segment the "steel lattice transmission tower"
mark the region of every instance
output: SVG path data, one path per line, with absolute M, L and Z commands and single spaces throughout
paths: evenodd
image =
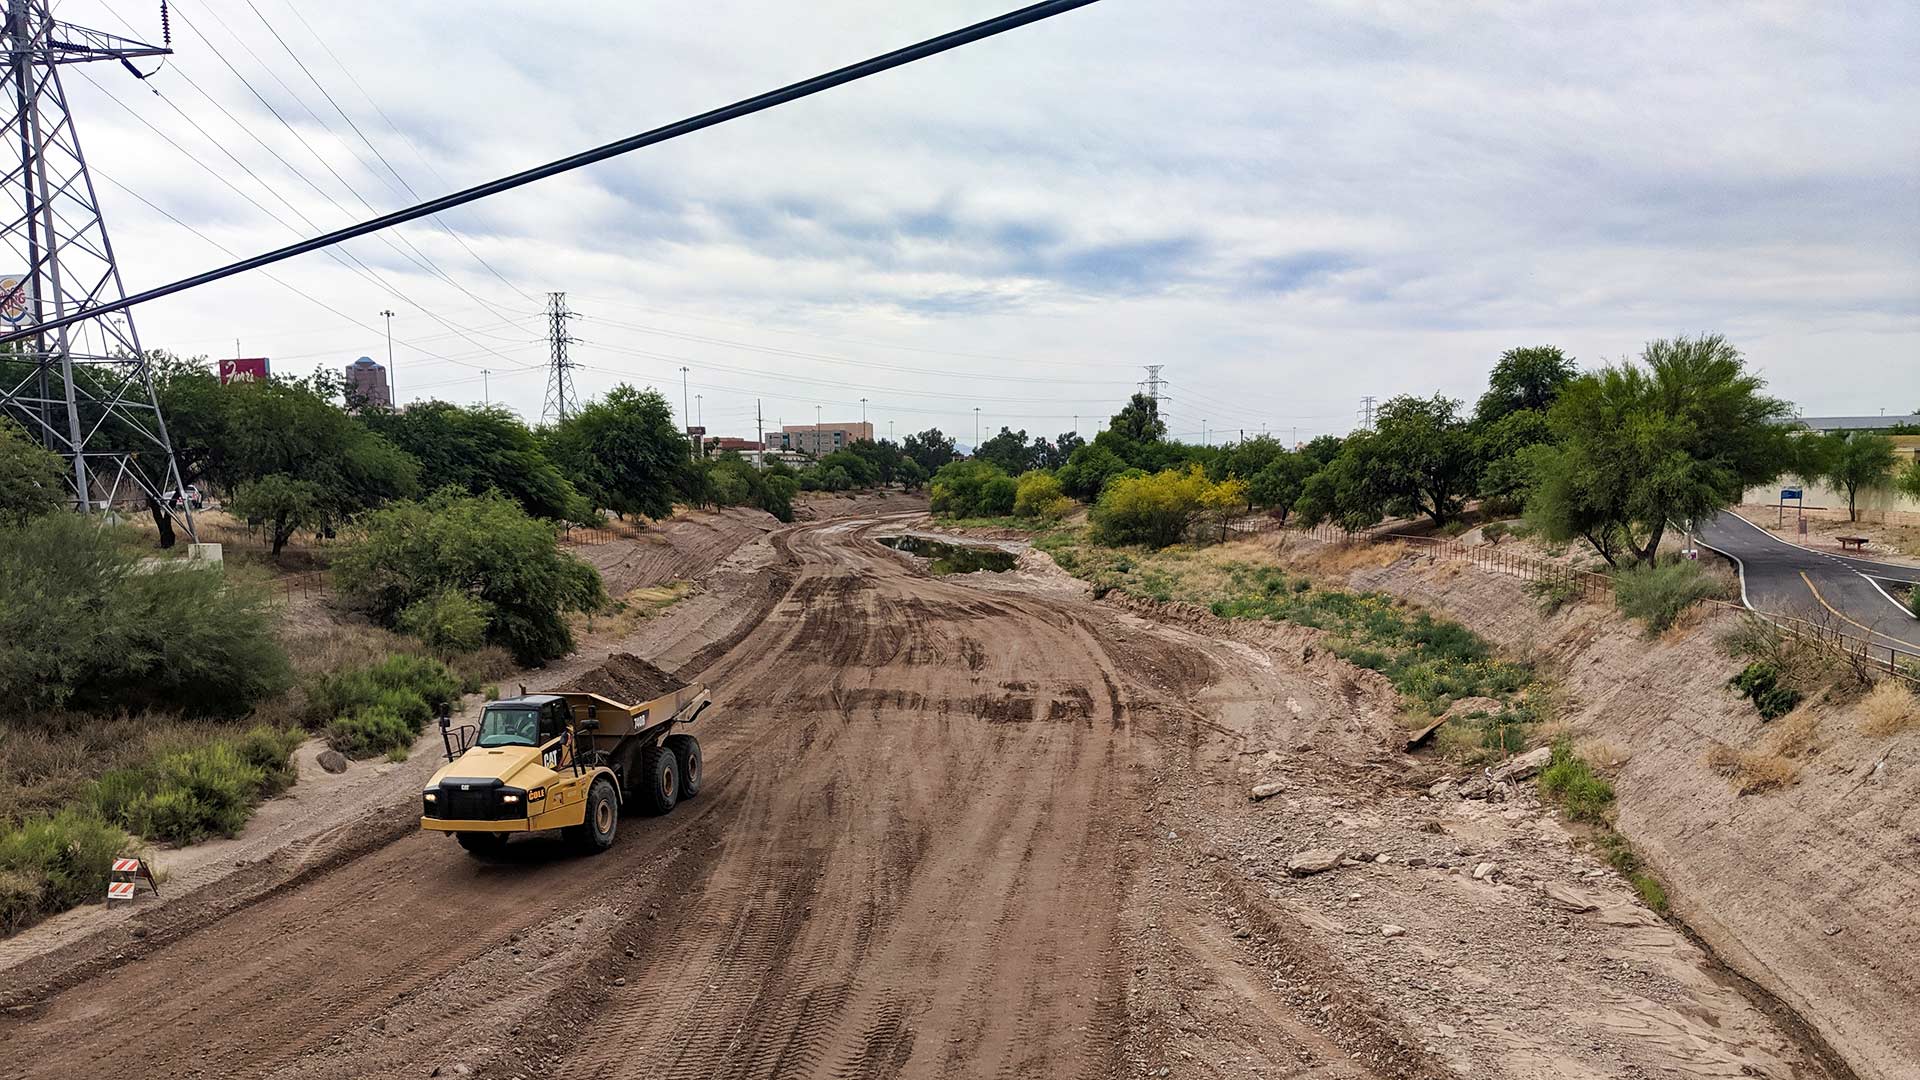
M 1163 399 L 1160 390 L 1163 381 L 1160 376 L 1160 372 L 1165 365 L 1143 365 L 1149 376 L 1143 383 L 1147 396 L 1157 403 Z
M 12 204 L 0 203 L 10 258 L 0 270 L 0 322 L 8 329 L 29 329 L 47 320 L 120 298 L 126 294 L 60 75 L 61 65 L 97 61 L 121 61 L 167 55 L 171 50 L 54 20 L 48 0 L 5 0 L 8 74 L 4 106 L 8 148 L 0 152 L 1 181 Z M 182 482 L 130 312 L 87 319 L 23 341 L 0 357 L 0 413 L 22 424 L 36 440 L 68 460 L 76 509 L 107 508 L 144 500 L 170 542 L 173 514 L 192 536 L 190 507 L 169 508 Z
M 550 370 L 542 413 L 542 423 L 562 423 L 580 410 L 573 380 L 573 363 L 568 356 L 568 347 L 573 341 L 568 330 L 568 320 L 578 316 L 568 310 L 565 292 L 549 292 Z

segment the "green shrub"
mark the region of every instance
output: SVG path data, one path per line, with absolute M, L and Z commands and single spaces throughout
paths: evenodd
M 216 569 L 173 564 L 143 568 L 140 556 L 91 518 L 55 513 L 0 532 L 0 696 L 30 708 L 137 710 L 152 706 L 196 715 L 237 716 L 291 684 L 291 667 L 275 636 L 272 595 L 252 582 Z
M 259 795 L 266 798 L 289 789 L 297 780 L 298 771 L 291 755 L 306 738 L 300 730 L 275 728 L 267 725 L 256 725 L 233 740 L 235 748 L 247 763 L 261 770 L 263 779 Z
M 429 719 L 438 706 L 456 701 L 461 694 L 463 683 L 444 663 L 434 658 L 397 652 L 367 667 L 342 670 L 319 678 L 308 688 L 306 721 L 310 727 L 323 727 L 331 721 L 354 713 L 383 701 L 389 692 L 400 691 L 419 703 L 396 710 L 403 716 L 412 715 L 423 709 Z
M 1773 663 L 1766 661 L 1753 661 L 1730 681 L 1730 685 L 1751 700 L 1764 720 L 1776 719 L 1792 711 L 1802 699 L 1801 691 L 1782 684 L 1779 670 Z
M 144 837 L 180 844 L 192 843 L 213 835 L 232 836 L 240 830 L 269 783 L 265 770 L 251 763 L 233 741 L 218 740 L 161 755 L 144 771 L 148 790 L 123 807 L 123 825 Z
M 1064 516 L 1072 509 L 1073 502 L 1063 494 L 1060 482 L 1052 474 L 1035 469 L 1023 474 L 1018 478 L 1012 511 L 1015 516 L 1034 519 L 1054 520 Z
M 451 589 L 444 589 L 411 604 L 398 613 L 396 629 L 420 638 L 428 647 L 442 654 L 465 653 L 477 650 L 485 644 L 486 631 L 491 621 L 491 609 L 485 602 L 463 592 Z
M 934 475 L 931 487 L 931 508 L 934 513 L 959 518 L 1008 515 L 1012 513 L 1017 495 L 1017 485 L 1005 472 L 990 462 L 970 459 L 948 462 Z
M 1694 560 L 1676 558 L 1651 566 L 1638 566 L 1615 574 L 1616 603 L 1622 612 L 1644 623 L 1650 631 L 1655 633 L 1668 629 L 1686 608 L 1701 599 L 1724 597 L 1725 585 Z
M 0 933 L 11 933 L 45 915 L 67 909 L 102 896 L 112 861 L 128 848 L 130 841 L 125 833 L 86 808 L 70 808 L 48 817 L 31 818 L 12 828 L 0 828 Z
M 1502 539 L 1510 534 L 1510 527 L 1508 523 L 1503 521 L 1493 521 L 1482 526 L 1481 532 L 1483 540 L 1488 543 L 1497 545 Z
M 1563 736 L 1554 743 L 1549 766 L 1540 774 L 1539 785 L 1544 795 L 1561 804 L 1571 819 L 1604 824 L 1606 811 L 1615 798 L 1611 784 L 1594 773 L 1588 764 L 1574 755 L 1570 739 Z
M 350 757 L 363 758 L 385 753 L 397 747 L 410 747 L 419 731 L 404 718 L 381 705 L 367 705 L 349 716 L 336 718 L 326 729 L 326 740 L 331 747 Z
M 1091 515 L 1097 538 L 1107 544 L 1144 544 L 1158 549 L 1181 541 L 1192 527 L 1209 518 L 1223 519 L 1246 505 L 1245 485 L 1233 478 L 1218 482 L 1209 481 L 1199 464 L 1191 464 L 1185 470 L 1169 469 L 1152 475 L 1118 475 L 1107 482 Z
M 537 664 L 564 655 L 574 647 L 568 613 L 600 611 L 608 601 L 597 570 L 558 547 L 556 525 L 529 517 L 519 505 L 495 494 L 475 497 L 443 491 L 421 503 L 400 503 L 367 516 L 362 535 L 335 559 L 335 579 L 342 593 L 382 625 L 395 626 L 409 610 L 417 622 L 427 623 L 447 592 L 459 593 L 482 607 L 465 609 L 451 623 L 462 624 L 476 609 L 487 612 L 484 640 L 507 648 L 523 664 Z

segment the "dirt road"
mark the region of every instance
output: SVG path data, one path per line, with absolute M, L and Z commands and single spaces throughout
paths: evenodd
M 1445 1075 L 1374 1006 L 1346 996 L 1355 984 L 1283 915 L 1243 892 L 1221 897 L 1212 862 L 1155 814 L 1173 802 L 1244 807 L 1244 788 L 1230 778 L 1232 730 L 1285 700 L 1294 732 L 1319 725 L 1318 747 L 1369 755 L 1375 736 L 1347 709 L 1357 691 L 1177 632 L 1156 632 L 1089 600 L 933 577 L 867 538 L 871 520 L 806 524 L 773 536 L 781 587 L 744 636 L 696 654 L 717 699 L 700 729 L 709 770 L 704 793 L 663 819 L 629 818 L 609 854 L 576 860 L 528 843 L 505 865 L 478 865 L 441 837 L 414 833 L 15 1009 L 0 1017 L 0 1076 L 291 1077 L 474 1075 L 508 1077 L 1242 1076 L 1347 1078 Z

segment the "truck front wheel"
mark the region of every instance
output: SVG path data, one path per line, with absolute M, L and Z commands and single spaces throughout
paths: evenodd
M 586 800 L 584 822 L 571 830 L 575 846 L 585 854 L 594 854 L 605 850 L 614 843 L 618 822 L 618 800 L 612 781 L 603 776 L 593 782 Z
M 460 846 L 468 853 L 478 859 L 487 860 L 497 857 L 503 853 L 509 839 L 504 833 L 478 832 L 459 832 L 454 834 Z

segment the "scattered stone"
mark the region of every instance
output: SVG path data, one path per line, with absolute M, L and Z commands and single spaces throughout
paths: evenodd
M 320 753 L 316 759 L 317 764 L 328 773 L 337 774 L 345 772 L 350 767 L 350 760 L 343 754 L 336 750 L 328 749 Z
M 470 1076 L 473 1072 L 472 1067 L 465 1063 L 455 1062 L 434 1067 L 430 1073 L 430 1077 L 451 1077 Z
M 627 983 L 626 977 L 616 977 L 613 981 L 613 985 L 617 987 L 624 987 Z
M 148 930 L 144 927 L 135 926 L 130 931 L 131 936 L 136 939 L 144 939 L 148 934 Z
M 1540 747 L 1518 756 L 1493 769 L 1492 778 L 1497 781 L 1508 782 L 1526 779 L 1535 775 L 1547 766 L 1551 759 L 1551 747 Z
M 1567 886 L 1557 883 L 1547 883 L 1543 889 L 1544 894 L 1552 905 L 1563 910 L 1575 913 L 1591 912 L 1597 909 L 1597 905 L 1588 899 L 1581 893 Z
M 1428 796 L 1436 800 L 1441 800 L 1449 798 L 1457 793 L 1457 782 L 1451 778 L 1443 778 L 1430 786 L 1427 791 Z
M 1313 848 L 1298 852 L 1287 861 L 1287 871 L 1294 876 L 1308 876 L 1329 870 L 1340 864 L 1342 857 L 1340 852 L 1319 848 Z
M 1429 861 L 1424 857 L 1415 856 L 1408 859 L 1406 864 L 1410 867 L 1415 868 L 1425 867 Z
M 1386 924 L 1381 927 L 1382 935 L 1387 938 L 1396 938 L 1405 936 L 1407 932 L 1405 928 L 1392 924 Z
M 1472 873 L 1472 879 L 1477 881 L 1484 880 L 1489 880 L 1499 873 L 1500 868 L 1496 863 L 1489 861 L 1478 863 Z

